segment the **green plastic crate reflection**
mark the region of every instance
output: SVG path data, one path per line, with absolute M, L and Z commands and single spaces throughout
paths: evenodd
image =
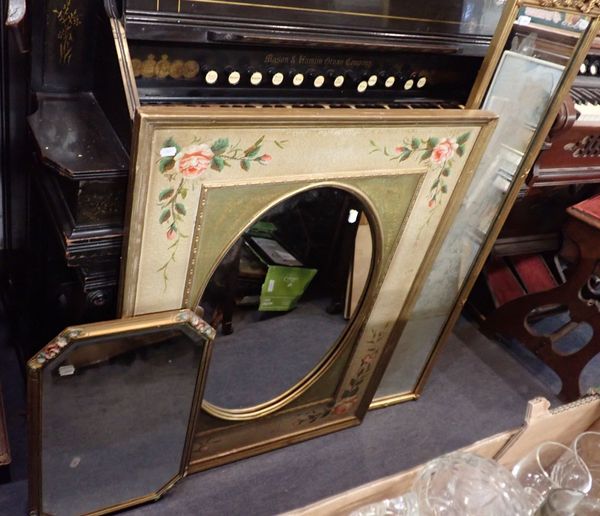
M 273 266 L 269 266 L 265 280 L 262 286 L 261 291 L 259 311 L 288 311 L 294 308 L 316 274 L 318 269 L 303 268 L 299 267 Z

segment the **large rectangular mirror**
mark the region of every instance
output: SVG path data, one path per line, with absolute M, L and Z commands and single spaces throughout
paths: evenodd
M 413 309 L 371 406 L 375 408 L 415 398 L 420 392 L 436 351 L 451 330 L 507 213 L 553 122 L 563 95 L 568 89 L 598 29 L 597 12 L 593 2 L 540 2 L 545 8 L 536 3 L 509 1 L 501 23 L 470 99 L 470 106 L 477 107 L 483 98 L 482 107 L 499 114 L 498 126 L 482 159 L 456 218 L 444 242 Z
M 201 395 L 214 330 L 190 310 L 180 311 L 68 328 L 32 358 L 28 364 L 30 411 L 30 514 L 58 515 L 103 514 L 157 499 L 185 474 L 189 460 L 196 411 Z
M 434 255 L 496 122 L 486 111 L 434 110 L 184 107 L 157 107 L 139 109 L 127 256 L 123 277 L 123 316 L 201 304 L 209 321 L 219 328 L 202 408 L 198 413 L 190 469 L 198 470 L 359 423 L 368 407 L 389 344 L 407 304 Z M 361 218 L 370 237 L 370 255 L 363 261 L 367 272 L 351 315 L 344 319 L 345 292 Z

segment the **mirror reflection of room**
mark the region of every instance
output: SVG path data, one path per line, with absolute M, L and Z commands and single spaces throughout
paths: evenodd
M 128 500 L 144 497 L 168 485 L 179 473 L 199 369 L 204 352 L 204 339 L 180 324 L 170 329 L 151 329 L 92 338 L 84 338 L 74 343 L 43 370 L 42 419 L 42 505 L 46 514 L 67 515 L 86 514 Z M 161 449 L 161 454 L 149 456 L 146 450 Z M 164 393 L 178 393 L 173 399 Z
M 354 194 L 337 187 L 320 187 L 300 192 L 276 204 L 257 219 L 228 250 L 208 283 L 200 303 L 206 320 L 218 329 L 204 399 L 222 408 L 236 409 L 250 407 L 267 402 L 290 389 L 314 369 L 342 337 L 357 306 L 366 284 L 371 262 L 371 236 L 363 204 Z

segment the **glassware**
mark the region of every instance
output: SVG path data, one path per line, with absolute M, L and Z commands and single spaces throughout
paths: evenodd
M 592 486 L 589 495 L 600 500 L 600 432 L 584 432 L 576 438 L 572 446 L 573 450 L 577 455 L 586 465 L 591 473 L 592 481 Z
M 412 487 L 418 498 L 419 514 L 423 516 L 436 515 L 455 516 L 515 516 L 526 515 L 530 513 L 527 496 L 523 488 L 507 469 L 490 459 L 485 459 L 473 454 L 464 452 L 454 452 L 427 463 Z
M 419 516 L 418 503 L 415 493 L 410 492 L 392 499 L 386 499 L 382 501 L 366 505 L 352 512 L 349 516 Z
M 534 515 L 539 516 L 574 516 L 576 509 L 585 497 L 585 493 L 576 490 L 568 489 L 554 489 L 549 492 L 548 495 Z
M 565 488 L 577 490 L 586 493 L 590 490 L 592 478 L 588 469 L 571 448 L 557 442 L 545 442 L 540 445 L 516 464 L 512 470 L 513 475 L 525 489 L 531 506 L 534 510 L 538 508 L 552 489 Z
M 590 497 L 588 494 L 577 506 L 575 512 L 576 516 L 598 516 L 600 513 L 600 500 L 596 498 Z
M 534 516 L 598 516 L 600 513 L 600 500 L 591 497 L 580 491 L 568 489 L 556 489 L 551 491 Z

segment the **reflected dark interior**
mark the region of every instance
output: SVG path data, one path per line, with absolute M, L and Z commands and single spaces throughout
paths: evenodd
M 218 329 L 205 390 L 205 400 L 222 408 L 245 408 L 269 401 L 292 387 L 315 367 L 342 334 L 354 309 L 350 300 L 350 280 L 354 267 L 370 267 L 370 254 L 368 263 L 354 264 L 354 255 L 360 222 L 366 223 L 363 204 L 352 194 L 339 188 L 323 187 L 299 193 L 273 207 L 245 232 L 231 248 L 210 280 L 201 301 L 205 319 Z M 365 285 L 354 285 L 355 290 Z
M 47 514 L 82 514 L 147 495 L 161 488 L 179 473 L 200 362 L 204 348 L 204 340 L 184 325 L 176 329 L 162 329 L 78 341 L 42 372 L 42 504 Z
M 242 20 L 253 20 L 256 24 L 267 23 L 284 23 L 288 26 L 297 22 L 317 26 L 357 27 L 363 30 L 394 30 L 410 32 L 426 32 L 492 35 L 504 4 L 496 0 L 453 0 L 442 2 L 403 2 L 396 0 L 358 0 L 341 2 L 336 0 L 253 0 L 243 3 L 227 0 L 205 2 L 201 1 L 185 0 L 178 2 L 162 2 L 158 3 L 154 0 L 127 0 L 125 10 L 133 15 L 137 12 L 166 13 L 176 12 L 181 16 L 198 16 L 215 19 Z

